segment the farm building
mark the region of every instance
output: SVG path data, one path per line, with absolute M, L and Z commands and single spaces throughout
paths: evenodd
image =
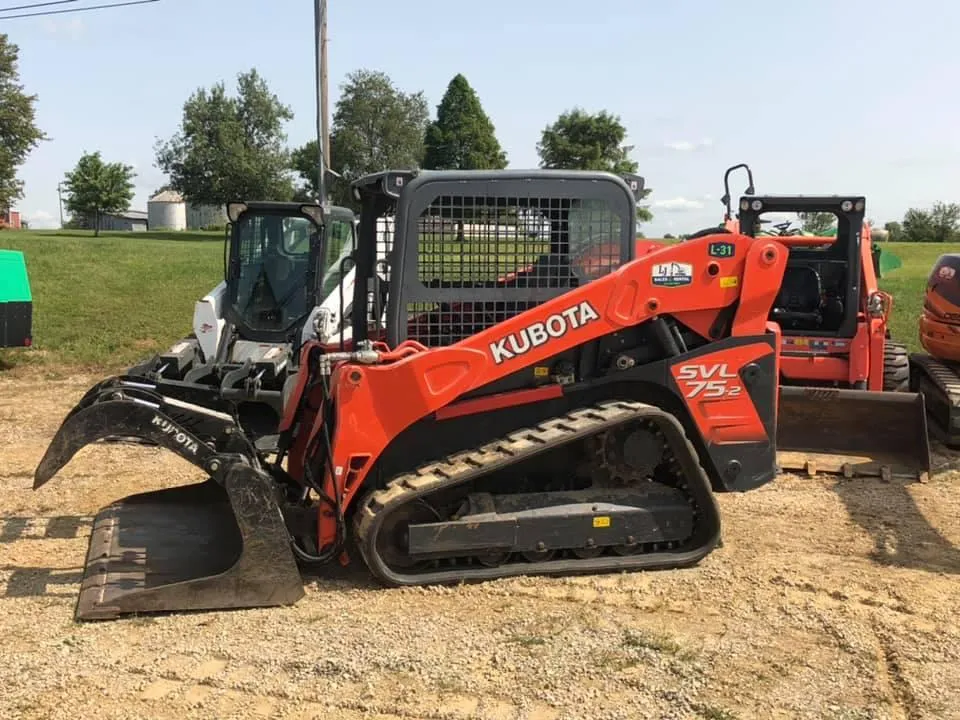
M 113 213 L 101 213 L 100 220 L 100 231 L 147 231 L 147 213 L 143 211 L 128 210 L 123 212 Z M 76 220 L 71 222 L 78 228 L 83 229 L 94 229 L 96 225 L 96 218 L 91 214 L 84 216 L 74 216 Z
M 4 211 L 0 211 L 0 227 L 8 227 L 14 229 L 19 229 L 21 226 L 21 217 L 19 211 L 9 210 Z
M 169 230 L 180 231 L 186 229 L 186 216 L 185 205 L 180 194 L 168 189 L 159 193 L 150 198 L 147 203 L 148 225 L 151 230 Z
M 188 205 L 184 200 L 181 194 L 172 190 L 165 190 L 152 197 L 148 202 L 149 228 L 153 230 L 199 230 L 207 227 L 224 225 L 227 221 L 226 211 L 224 206 L 200 205 Z
M 106 213 L 101 214 L 100 226 L 101 230 L 110 231 L 146 231 L 148 221 L 147 212 L 129 210 L 124 212 L 108 214 Z

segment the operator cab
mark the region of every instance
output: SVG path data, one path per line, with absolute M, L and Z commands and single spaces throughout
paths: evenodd
M 789 257 L 781 289 L 769 318 L 779 324 L 784 335 L 852 338 L 857 334 L 862 267 L 861 249 L 865 202 L 863 196 L 804 196 L 800 195 L 768 196 L 746 195 L 740 199 L 738 219 L 740 233 L 755 237 L 773 237 L 789 246 Z M 805 219 L 815 215 L 834 217 L 831 229 L 815 234 L 803 229 Z
M 317 205 L 288 202 L 245 202 L 228 204 L 229 242 L 225 250 L 226 318 L 246 339 L 262 343 L 283 343 L 292 341 L 307 316 L 323 295 L 321 285 L 336 284 L 339 278 L 331 277 L 333 261 L 343 248 L 355 246 L 355 221 L 350 209 L 334 207 L 324 211 Z
M 519 170 L 515 171 L 392 171 L 365 176 L 354 183 L 355 200 L 362 202 L 357 266 L 368 279 L 366 298 L 360 290 L 353 300 L 354 339 L 382 339 L 392 347 L 411 339 L 431 348 L 455 343 L 611 271 L 634 257 L 635 202 L 643 192 L 643 179 L 635 175 L 621 176 L 585 171 Z M 383 234 L 377 230 L 385 217 L 391 216 L 398 241 L 385 252 Z M 362 336 L 355 331 L 359 325 L 366 329 Z

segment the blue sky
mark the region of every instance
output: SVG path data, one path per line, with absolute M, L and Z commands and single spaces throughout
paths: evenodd
M 880 223 L 901 217 L 906 208 L 960 199 L 960 54 L 956 50 L 960 2 L 926 0 L 805 0 L 801 2 L 594 0 L 487 0 L 483 3 L 448 3 L 437 0 L 329 0 L 330 113 L 344 75 L 360 66 L 386 71 L 404 91 L 424 90 L 433 112 L 451 77 L 461 71 L 476 89 L 513 167 L 535 167 L 539 132 L 561 112 L 577 105 L 592 111 L 607 109 L 620 115 L 649 188 L 655 219 L 643 228 L 648 236 L 692 231 L 721 220 L 722 170 L 738 161 L 752 164 L 759 193 L 864 193 L 869 217 Z M 139 175 L 133 209 L 145 209 L 148 194 L 165 181 L 154 165 L 153 143 L 176 132 L 183 102 L 195 88 L 226 80 L 232 91 L 236 74 L 255 66 L 296 116 L 286 129 L 292 146 L 314 136 L 315 96 L 311 0 L 162 0 L 150 5 L 28 19 L 0 20 L 0 30 L 19 46 L 21 78 L 29 92 L 38 94 L 38 122 L 52 139 L 33 152 L 21 171 L 27 194 L 18 207 L 37 227 L 58 225 L 57 184 L 85 150 L 101 150 L 106 159 L 134 165 Z M 0 8 L 23 4 L 29 0 L 0 0 Z

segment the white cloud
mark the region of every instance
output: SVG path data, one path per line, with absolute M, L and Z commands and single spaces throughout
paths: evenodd
M 678 197 L 671 199 L 657 201 L 653 203 L 654 208 L 662 209 L 668 212 L 686 212 L 696 210 L 703 209 L 704 205 L 701 201 Z
M 674 141 L 664 143 L 664 147 L 668 149 L 680 152 L 690 152 L 705 149 L 710 147 L 714 144 L 711 138 L 705 138 L 699 141 Z
M 45 18 L 43 22 L 43 28 L 48 34 L 55 35 L 63 35 L 68 37 L 73 40 L 79 39 L 85 33 L 85 26 L 83 20 L 77 17 L 67 19 Z
M 31 228 L 40 229 L 51 229 L 60 228 L 59 219 L 49 212 L 41 210 L 26 215 L 25 219 Z

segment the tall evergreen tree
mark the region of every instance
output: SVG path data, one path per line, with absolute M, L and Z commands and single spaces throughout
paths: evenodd
M 450 82 L 437 110 L 437 118 L 427 128 L 425 140 L 425 152 L 423 166 L 428 169 L 504 169 L 507 165 L 507 158 L 496 137 L 494 125 L 483 110 L 479 97 L 462 74 L 457 74 Z

